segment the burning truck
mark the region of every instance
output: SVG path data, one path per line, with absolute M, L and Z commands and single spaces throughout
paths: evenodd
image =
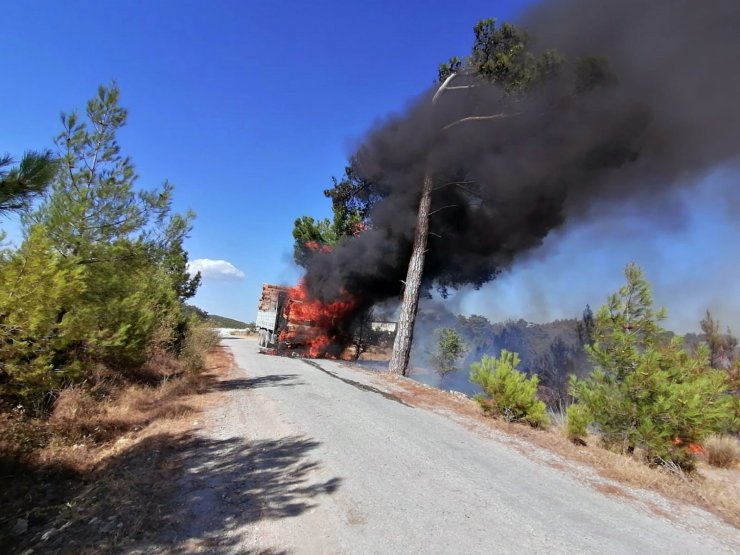
M 273 354 L 314 358 L 338 358 L 343 350 L 351 341 L 349 333 L 344 327 L 349 315 L 357 308 L 357 302 L 349 298 L 323 303 L 310 297 L 303 283 L 293 287 L 288 287 L 271 284 L 263 284 L 257 312 L 256 325 L 259 336 L 259 345 L 264 352 Z

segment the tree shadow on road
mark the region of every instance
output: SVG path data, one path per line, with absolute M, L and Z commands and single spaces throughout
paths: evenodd
M 232 552 L 249 553 L 243 526 L 257 521 L 291 518 L 317 506 L 322 496 L 334 493 L 340 486 L 341 478 L 322 479 L 319 475 L 320 463 L 310 455 L 320 444 L 310 438 L 293 436 L 267 441 L 245 441 L 240 438 L 220 439 L 204 438 L 193 433 L 175 434 L 163 433 L 146 438 L 124 453 L 112 458 L 85 483 L 78 483 L 52 521 L 29 528 L 23 548 L 34 547 L 37 553 L 176 553 L 223 553 Z M 279 553 L 262 546 L 256 553 Z M 50 529 L 55 531 L 41 539 Z
M 215 382 L 214 388 L 227 391 L 245 389 L 253 389 L 267 387 L 291 387 L 305 383 L 300 380 L 298 374 L 272 374 L 253 378 L 248 378 L 226 379 Z

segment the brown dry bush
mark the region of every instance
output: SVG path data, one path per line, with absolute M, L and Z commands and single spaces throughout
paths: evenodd
M 740 461 L 740 441 L 733 437 L 722 435 L 712 435 L 706 439 L 703 446 L 705 451 L 708 463 L 713 466 L 723 468 L 728 468 L 733 466 Z
M 20 406 L 16 407 L 5 403 L 0 406 L 0 424 L 3 430 L 0 439 L 0 456 L 13 459 L 33 459 L 45 463 L 53 461 L 65 464 L 72 461 L 82 462 L 85 457 L 83 449 L 89 451 L 115 440 L 123 434 L 137 431 L 157 420 L 175 419 L 186 415 L 193 410 L 176 399 L 185 395 L 202 392 L 207 389 L 207 380 L 198 375 L 204 368 L 206 354 L 218 343 L 218 336 L 209 329 L 195 327 L 186 336 L 181 356 L 177 357 L 161 348 L 152 348 L 147 361 L 141 368 L 124 375 L 101 364 L 93 366 L 85 381 L 52 393 L 49 412 L 36 414 Z M 76 468 L 88 466 L 74 463 Z
M 0 459 L 17 459 L 34 450 L 42 447 L 49 442 L 52 430 L 43 421 L 28 415 L 19 407 L 12 408 L 4 407 L 0 412 L 0 431 Z
M 178 359 L 168 352 L 163 350 L 153 350 L 145 363 L 136 372 L 133 376 L 136 381 L 147 384 L 156 385 L 169 380 L 184 373 L 182 364 Z
M 179 359 L 185 371 L 194 372 L 198 372 L 203 369 L 205 363 L 204 358 L 205 354 L 217 346 L 219 342 L 218 334 L 208 327 L 202 326 L 194 326 L 189 329 L 185 337 Z

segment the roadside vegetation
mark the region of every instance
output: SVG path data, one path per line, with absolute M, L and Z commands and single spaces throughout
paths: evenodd
M 731 352 L 736 344 L 729 334 L 721 334 L 708 313 L 701 327 L 715 331 L 706 335 L 706 341 L 688 349 L 680 337 L 674 336 L 659 325 L 666 315 L 664 310 L 655 310 L 649 284 L 636 264 L 629 264 L 625 270 L 626 283 L 597 312 L 585 351 L 594 370 L 585 378 L 570 374 L 569 393 L 573 402 L 566 408 L 565 435 L 574 442 L 583 445 L 595 440 L 606 449 L 633 457 L 650 465 L 659 465 L 689 471 L 694 469 L 698 454 L 707 452 L 707 462 L 717 466 L 732 466 L 737 459 L 737 441 L 734 437 L 740 430 L 740 400 L 733 386 L 739 360 Z M 471 365 L 470 381 L 482 387 L 484 393 L 476 397 L 484 411 L 510 421 L 523 421 L 537 428 L 549 425 L 545 403 L 538 398 L 538 375 L 528 377 L 517 369 L 520 362 L 518 355 L 503 349 L 498 358 L 487 355 Z
M 54 140 L 55 150 L 25 154 L 16 165 L 9 155 L 0 160 L 0 217 L 16 211 L 21 216 L 23 239 L 16 249 L 4 244 L 0 257 L 0 360 L 0 465 L 4 484 L 2 529 L 15 528 L 15 538 L 44 511 L 43 490 L 53 491 L 54 475 L 90 472 L 105 449 L 123 435 L 140 430 L 159 419 L 177 418 L 189 410 L 175 400 L 180 396 L 197 391 L 207 354 L 219 340 L 184 303 L 198 290 L 200 275 L 189 275 L 183 241 L 191 229 L 193 213 L 179 214 L 172 211 L 172 184 L 146 189 L 139 186 L 133 161 L 122 152 L 116 135 L 127 122 L 127 112 L 119 103 L 119 89 L 115 84 L 100 87 L 82 113 L 62 114 L 62 129 Z
M 729 373 L 712 367 L 709 348 L 702 344 L 693 352 L 687 350 L 679 337 L 668 338 L 660 323 L 665 317 L 665 310 L 655 311 L 649 285 L 636 265 L 630 263 L 624 272 L 628 282 L 597 312 L 593 345 L 585 347 L 595 369 L 587 379 L 571 378 L 571 392 L 577 400 L 579 409 L 570 409 L 569 416 L 578 420 L 578 425 L 571 422 L 570 435 L 581 435 L 584 422 L 594 425 L 603 444 L 608 448 L 630 454 L 639 451 L 644 459 L 651 464 L 675 464 L 686 470 L 694 467 L 694 455 L 703 441 L 713 433 L 733 433 L 738 431 L 738 398 L 730 393 Z
M 522 421 L 534 427 L 545 427 L 549 425 L 549 420 L 545 403 L 537 398 L 538 376 L 534 375 L 528 378 L 525 374 L 517 370 L 520 360 L 518 354 L 502 350 L 501 355 L 497 358 L 485 356 L 478 362 L 471 365 L 470 381 L 482 387 L 484 393 L 475 397 L 485 412 L 499 416 L 508 421 Z

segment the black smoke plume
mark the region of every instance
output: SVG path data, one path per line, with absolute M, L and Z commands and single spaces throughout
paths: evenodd
M 555 48 L 568 60 L 558 77 L 522 96 L 512 96 L 491 85 L 443 92 L 436 104 L 430 102 L 436 86 L 424 94 L 404 113 L 371 130 L 354 155 L 356 172 L 374 185 L 374 193 L 382 197 L 371 212 L 372 228 L 329 252 L 315 255 L 305 276 L 310 292 L 321 300 L 331 300 L 346 291 L 363 299 L 366 305 L 401 294 L 415 230 L 418 203 L 425 173 L 433 177 L 435 185 L 424 279 L 426 286 L 482 285 L 516 261 L 519 255 L 537 248 L 551 230 L 628 201 L 649 218 L 671 217 L 659 208 L 674 191 L 694 185 L 704 173 L 735 160 L 740 153 L 740 2 L 736 0 L 564 0 L 547 2 L 531 9 L 518 24 L 528 31 L 533 49 Z M 607 60 L 611 76 L 597 87 L 578 84 L 575 61 L 592 55 Z M 463 118 L 498 114 L 497 118 L 451 124 Z

